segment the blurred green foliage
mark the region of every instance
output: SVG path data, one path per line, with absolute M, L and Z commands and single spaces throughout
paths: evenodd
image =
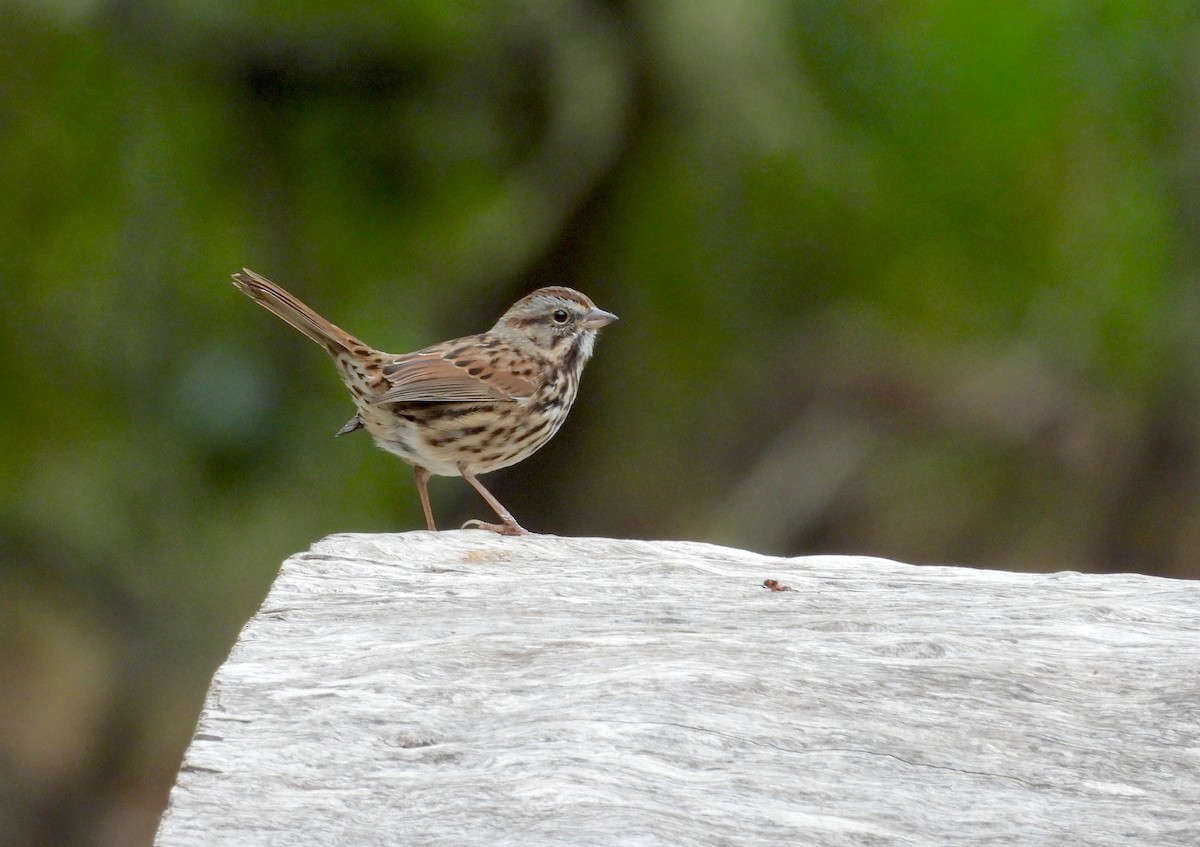
M 623 318 L 603 336 L 571 422 L 539 456 L 488 481 L 524 524 L 546 532 L 705 539 L 776 553 L 843 552 L 1022 569 L 1132 570 L 1195 577 L 1200 556 L 1200 354 L 1196 273 L 1200 170 L 1200 17 L 1193 3 L 1093 0 L 1035 3 L 531 0 L 225 4 L 201 0 L 7 0 L 0 10 L 0 256 L 0 436 L 0 843 L 147 844 L 211 674 L 286 556 L 328 532 L 418 529 L 421 517 L 408 470 L 361 438 L 331 439 L 351 408 L 321 351 L 235 293 L 227 275 L 245 265 L 272 277 L 366 341 L 396 353 L 485 328 L 524 291 L 548 281 L 576 286 Z M 487 511 L 465 484 L 440 480 L 432 492 L 445 527 Z

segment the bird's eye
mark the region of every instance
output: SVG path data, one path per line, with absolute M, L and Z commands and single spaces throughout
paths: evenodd
M 552 320 L 557 324 L 565 324 L 569 319 L 569 315 L 567 311 L 560 309 L 552 313 Z

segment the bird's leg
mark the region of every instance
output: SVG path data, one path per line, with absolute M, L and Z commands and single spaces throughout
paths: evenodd
M 427 482 L 430 476 L 430 471 L 423 467 L 414 465 L 414 470 L 420 499 L 427 525 L 428 531 L 437 531 L 433 516 L 427 489 Z
M 471 520 L 464 523 L 463 528 L 479 528 L 495 532 L 504 535 L 527 535 L 528 531 L 521 527 L 503 505 L 480 483 L 471 470 L 462 463 L 458 463 L 458 468 L 464 479 L 473 486 L 483 498 L 493 509 L 501 519 L 501 524 L 491 524 L 477 520 Z

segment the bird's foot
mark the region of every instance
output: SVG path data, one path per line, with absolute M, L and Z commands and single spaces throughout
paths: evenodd
M 530 533 L 514 521 L 500 524 L 494 524 L 474 519 L 465 522 L 462 526 L 463 529 L 481 529 L 497 533 L 502 535 L 515 536 L 526 535 Z

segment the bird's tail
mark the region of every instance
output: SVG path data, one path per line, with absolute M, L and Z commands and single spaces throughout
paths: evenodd
M 333 354 L 338 352 L 367 348 L 362 342 L 324 318 L 281 287 L 253 271 L 243 268 L 243 272 L 232 274 L 233 283 L 239 290 Z

